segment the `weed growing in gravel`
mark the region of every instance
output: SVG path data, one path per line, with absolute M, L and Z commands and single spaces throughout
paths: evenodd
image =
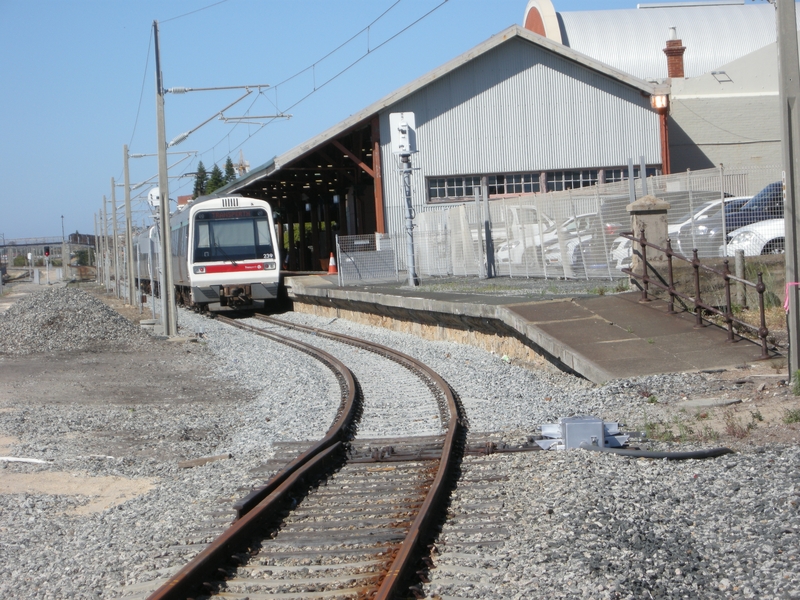
M 647 341 L 650 344 L 654 344 L 654 339 L 652 338 L 648 338 Z
M 621 293 L 629 290 L 630 288 L 629 282 L 627 279 L 623 279 L 619 281 L 614 289 L 614 292 L 619 293 Z
M 655 395 L 651 395 L 647 398 L 647 402 L 651 404 L 656 404 L 658 401 L 657 397 Z
M 725 416 L 725 432 L 732 437 L 739 439 L 747 437 L 756 426 L 755 420 L 752 420 L 748 423 L 744 425 L 734 416 L 733 412 L 728 412 Z
M 786 366 L 786 361 L 782 359 L 774 359 L 770 361 L 770 366 L 777 374 Z
M 648 439 L 666 442 L 676 441 L 676 438 L 670 426 L 661 422 L 646 422 L 644 428 L 645 433 Z
M 751 411 L 751 415 L 752 419 L 755 423 L 755 421 L 763 422 L 764 419 L 762 415 L 759 410 L 755 410 L 757 411 Z
M 800 423 L 800 409 L 792 409 L 788 410 L 783 418 L 783 422 L 787 424 Z
M 682 442 L 687 442 L 694 433 L 694 430 L 687 424 L 677 418 L 673 419 L 678 430 L 678 434 L 677 438 Z
M 600 287 L 590 289 L 589 292 L 600 296 L 604 296 L 606 294 L 607 290 L 608 289 L 604 286 L 598 286 Z
M 700 431 L 698 435 L 699 440 L 704 442 L 711 441 L 717 441 L 719 438 L 719 433 L 712 428 L 708 425 L 704 425 Z

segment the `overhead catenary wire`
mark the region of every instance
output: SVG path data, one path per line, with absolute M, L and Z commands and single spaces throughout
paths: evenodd
M 229 0 L 219 0 L 219 1 L 198 9 L 160 21 L 161 24 L 180 19 L 222 4 L 227 2 Z
M 368 36 L 367 48 L 362 55 L 356 58 L 343 68 L 330 77 L 319 84 L 314 83 L 312 90 L 284 109 L 281 109 L 274 103 L 260 90 L 248 108 L 245 114 L 252 110 L 259 96 L 263 95 L 281 114 L 299 105 L 332 82 L 346 73 L 371 54 L 375 52 L 407 31 L 447 4 L 450 0 L 443 0 L 430 10 L 375 46 L 370 48 L 370 41 Z M 277 95 L 278 89 L 304 73 L 312 69 L 366 32 L 370 33 L 371 28 L 403 1 L 397 0 L 363 28 L 310 65 L 271 87 Z M 257 135 L 267 126 L 273 123 L 278 118 L 272 118 L 267 121 L 257 125 L 256 131 L 250 131 L 236 146 L 230 147 L 230 135 L 242 124 L 252 127 L 253 123 L 237 123 L 219 140 L 205 150 L 199 152 L 195 155 L 201 159 L 227 141 L 228 145 L 228 156 L 241 148 L 252 138 Z M 149 65 L 149 54 L 152 43 L 152 32 L 148 48 L 148 60 L 143 78 L 142 91 L 133 132 L 131 138 L 131 144 L 136 131 L 147 72 Z M 182 18 L 218 5 L 228 1 L 223 0 L 199 9 L 161 21 L 163 23 Z M 191 183 L 187 180 L 186 184 L 178 186 L 176 191 L 184 188 Z M 185 174 L 193 162 L 181 173 Z
M 445 5 L 451 0 L 442 0 L 439 4 L 373 48 L 368 48 L 365 52 L 342 69 L 319 85 L 314 84 L 312 91 L 303 96 L 295 102 L 284 109 L 280 109 L 277 104 L 271 103 L 281 112 L 285 112 L 294 108 L 354 67 L 367 57 L 410 29 Z M 271 87 L 271 91 L 277 93 L 280 88 L 300 75 L 310 70 L 355 39 L 369 29 L 403 0 L 398 0 L 368 25 L 347 40 L 307 67 Z M 237 150 L 264 128 L 277 119 L 272 119 L 259 126 L 257 130 L 251 133 L 237 145 L 230 149 L 229 153 Z M 230 132 L 207 150 L 199 153 L 200 156 L 204 156 L 225 141 Z

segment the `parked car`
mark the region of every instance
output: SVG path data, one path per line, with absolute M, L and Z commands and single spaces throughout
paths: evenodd
M 615 239 L 612 243 L 610 254 L 611 256 L 611 263 L 614 269 L 621 271 L 624 268 L 630 268 L 632 259 L 632 244 L 631 240 L 620 236 Z
M 723 221 L 718 199 L 710 206 L 701 208 L 697 213 L 694 220 L 690 219 L 683 221 L 677 229 L 670 228 L 669 233 L 674 250 L 690 258 L 693 248 L 697 247 L 701 256 L 713 255 L 717 246 L 721 243 Z M 726 227 L 730 231 L 729 219 L 731 214 L 741 209 L 753 197 L 744 197 L 726 198 L 725 203 Z
M 535 261 L 535 256 L 542 254 L 542 248 L 549 248 L 553 242 L 558 243 L 558 232 L 554 221 L 543 215 L 543 230 L 540 235 L 538 223 L 528 218 L 529 225 L 520 226 L 516 239 L 499 243 L 496 248 L 495 259 L 498 264 L 511 263 L 520 265 L 524 260 L 530 262 Z M 561 225 L 562 237 L 573 238 L 580 232 L 586 231 L 590 226 L 591 218 L 596 216 L 594 213 L 569 217 Z
M 760 221 L 732 231 L 728 237 L 727 256 L 735 256 L 737 250 L 743 250 L 746 256 L 752 256 L 772 254 L 783 254 L 785 246 L 785 220 L 781 218 Z M 725 256 L 725 247 L 720 245 L 719 252 L 720 256 Z
M 731 231 L 759 221 L 771 219 L 782 218 L 784 213 L 783 187 L 781 182 L 775 182 L 769 184 L 738 210 L 726 214 L 727 228 Z
M 569 264 L 574 275 L 582 275 L 589 271 L 598 269 L 607 270 L 609 266 L 609 256 L 616 236 L 622 229 L 622 225 L 615 223 L 601 223 L 597 214 L 590 214 L 579 217 L 577 227 L 571 226 L 567 228 L 562 236 L 563 248 L 557 238 L 549 240 L 545 245 L 543 249 L 546 264 L 565 267 Z
M 668 226 L 668 235 L 672 242 L 673 250 L 688 257 L 692 254 L 692 250 L 694 243 L 703 250 L 702 255 L 708 255 L 712 244 L 719 245 L 721 238 L 722 224 L 721 199 L 705 201 L 697 207 L 694 213 L 690 212 L 683 215 Z M 611 243 L 610 258 L 613 268 L 619 270 L 630 267 L 632 255 L 632 241 L 626 238 L 618 237 Z M 726 216 L 737 210 L 753 198 L 750 196 L 725 198 L 725 204 Z M 694 237 L 691 235 L 694 227 Z

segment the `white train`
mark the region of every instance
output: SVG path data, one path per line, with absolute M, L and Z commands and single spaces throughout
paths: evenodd
M 170 216 L 171 252 L 172 271 L 177 301 L 190 306 L 216 311 L 230 309 L 242 310 L 263 308 L 265 301 L 278 298 L 280 257 L 271 208 L 266 201 L 238 196 L 200 198 Z M 136 276 L 145 291 L 158 293 L 159 269 L 159 231 L 156 225 L 138 235 L 135 246 Z

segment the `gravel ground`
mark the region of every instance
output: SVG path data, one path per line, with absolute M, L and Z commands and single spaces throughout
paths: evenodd
M 163 577 L 177 569 L 196 550 L 185 545 L 201 541 L 212 512 L 227 507 L 256 481 L 249 471 L 272 456 L 271 441 L 318 438 L 331 423 L 339 400 L 338 386 L 329 371 L 301 353 L 181 311 L 179 321 L 186 332 L 205 329 L 200 343 L 171 343 L 141 338 L 137 329 L 114 338 L 115 352 L 97 353 L 109 339 L 94 329 L 92 311 L 103 311 L 83 294 L 69 300 L 88 309 L 73 312 L 70 339 L 54 343 L 37 324 L 56 319 L 66 308 L 58 302 L 31 297 L 19 319 L 28 322 L 28 345 L 47 351 L 32 355 L 0 354 L 0 376 L 13 384 L 0 390 L 0 455 L 47 460 L 46 465 L 0 461 L 0 596 L 32 598 L 116 598 L 122 585 Z M 679 462 L 635 460 L 578 452 L 515 455 L 491 462 L 491 474 L 508 479 L 490 487 L 494 500 L 514 517 L 504 544 L 480 549 L 486 560 L 502 567 L 486 588 L 473 587 L 464 597 L 526 598 L 535 593 L 558 597 L 797 597 L 800 532 L 800 453 L 796 444 L 753 444 L 761 424 L 750 437 L 724 439 L 740 452 L 714 460 Z M 564 374 L 537 372 L 505 363 L 500 357 L 455 343 L 435 342 L 343 321 L 290 313 L 285 318 L 370 339 L 396 348 L 429 364 L 451 384 L 464 402 L 472 431 L 502 432 L 512 441 L 532 432 L 536 425 L 574 414 L 590 414 L 640 427 L 665 417 L 685 397 L 751 393 L 721 374 L 668 375 L 617 381 L 600 387 Z M 115 476 L 141 484 L 140 492 L 107 501 L 108 507 L 81 514 L 100 495 L 88 482 L 81 493 L 45 491 L 33 484 L 11 489 L 8 475 L 53 478 L 58 472 L 94 480 Z M 179 469 L 179 460 L 229 453 L 234 457 L 191 469 Z M 469 501 L 469 493 L 490 493 L 463 486 L 453 506 Z M 797 442 L 798 425 L 788 425 L 782 440 Z M 102 358 L 108 361 L 97 373 L 84 367 Z M 186 512 L 178 505 L 190 497 L 198 511 Z M 5 317 L 0 323 L 6 341 L 8 328 L 19 326 Z M 28 363 L 35 366 L 24 379 L 14 375 Z M 138 378 L 120 365 L 139 364 Z M 165 375 L 180 370 L 182 378 L 171 384 Z M 68 345 L 85 335 L 80 350 Z M 772 384 L 766 393 L 786 391 Z M 47 384 L 49 396 L 34 386 Z
M 150 339 L 132 326 L 116 330 L 111 344 L 106 329 L 95 328 L 98 317 L 110 309 L 87 294 L 63 288 L 32 295 L 8 311 L 2 325 L 25 337 L 30 345 L 50 351 L 26 356 L 0 355 L 0 456 L 42 460 L 46 464 L 0 461 L 0 598 L 114 598 L 121 594 L 122 586 L 164 577 L 176 571 L 199 549 L 191 545 L 209 541 L 215 512 L 227 509 L 251 487 L 264 481 L 249 472 L 273 456 L 272 441 L 307 440 L 320 438 L 333 421 L 340 399 L 338 383 L 328 369 L 303 354 L 256 336 L 244 336 L 212 321 L 201 320 L 207 336 L 199 343 L 172 343 Z M 52 337 L 34 324 L 63 316 L 67 311 L 73 337 Z M 177 467 L 181 460 L 229 454 L 233 460 L 219 460 L 191 470 Z M 24 307 L 26 328 L 7 319 Z M 197 316 L 181 311 L 182 325 L 189 325 Z M 127 481 L 126 496 L 113 491 Z M 306 408 L 303 419 L 297 419 L 297 405 Z M 74 339 L 81 340 L 82 351 L 75 351 Z M 191 497 L 191 512 L 181 503 Z
M 30 295 L 18 301 L 7 311 L 0 315 L 0 330 L 4 333 L 0 339 L 0 354 L 22 355 L 41 352 L 99 350 L 124 346 L 131 348 L 140 347 L 147 338 L 140 328 L 100 301 L 80 289 L 57 287 Z
M 466 486 L 456 492 L 450 510 L 454 516 L 445 526 L 438 545 L 437 568 L 430 572 L 432 583 L 426 586 L 428 593 L 467 598 L 521 599 L 530 597 L 628 599 L 655 598 L 800 598 L 800 470 L 800 448 L 763 448 L 705 461 L 634 460 L 616 456 L 577 451 L 532 453 L 500 459 L 469 459 L 467 464 L 472 478 L 478 473 L 509 478 L 483 489 Z M 459 535 L 459 516 L 468 516 L 475 503 L 492 503 L 502 515 L 502 525 L 509 533 L 496 546 L 497 535 L 474 533 Z M 479 567 L 481 576 L 446 577 L 450 565 Z M 475 558 L 465 560 L 464 553 Z
M 363 413 L 358 425 L 358 437 L 369 438 L 437 435 L 444 431 L 439 409 L 426 383 L 403 366 L 372 352 L 310 333 L 283 327 L 275 327 L 252 318 L 248 323 L 257 327 L 269 329 L 325 350 L 339 359 L 352 371 L 361 388 L 364 402 Z

